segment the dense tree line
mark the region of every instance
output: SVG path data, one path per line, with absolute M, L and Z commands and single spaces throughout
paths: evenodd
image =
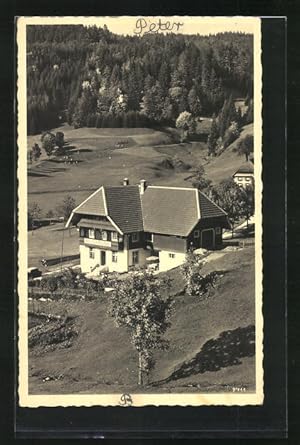
M 232 94 L 246 97 L 250 102 L 252 97 L 253 71 L 252 63 L 253 53 L 252 36 L 240 33 L 226 33 L 209 36 L 168 35 L 124 36 L 112 34 L 107 28 L 87 27 L 76 25 L 29 26 L 27 34 L 28 133 L 32 134 L 54 127 L 66 119 L 76 127 L 86 126 L 95 127 L 133 127 L 162 124 L 174 125 L 181 112 L 190 112 L 193 117 L 218 115 L 226 99 Z
M 236 108 L 232 95 L 223 101 L 224 103 L 218 115 L 213 114 L 213 117 L 210 132 L 207 139 L 208 153 L 210 155 L 219 155 L 223 151 L 233 142 L 239 137 L 243 125 L 253 122 L 253 100 L 249 98 L 247 112 L 242 116 L 241 110 Z M 251 153 L 251 148 L 249 145 L 249 149 Z

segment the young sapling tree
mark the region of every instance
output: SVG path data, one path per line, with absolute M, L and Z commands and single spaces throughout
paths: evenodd
M 169 289 L 169 280 L 165 279 L 160 279 L 152 273 L 147 271 L 138 271 L 126 279 L 117 281 L 114 283 L 115 290 L 110 298 L 109 313 L 115 320 L 117 326 L 124 326 L 129 329 L 131 337 L 131 341 L 138 354 L 138 385 L 144 385 L 146 378 L 148 379 L 150 370 L 154 368 L 155 364 L 153 353 L 154 350 L 159 349 L 164 350 L 168 348 L 168 341 L 162 337 L 170 325 L 170 317 L 172 304 L 172 300 L 170 296 L 164 297 L 161 293 Z

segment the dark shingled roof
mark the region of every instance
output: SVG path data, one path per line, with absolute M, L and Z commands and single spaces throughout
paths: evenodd
M 127 186 L 112 186 L 104 188 L 106 200 L 108 214 L 121 230 L 124 233 L 143 231 L 143 221 L 139 188 L 137 185 Z
M 151 186 L 147 187 L 143 195 L 140 194 L 139 186 L 135 185 L 115 186 L 102 187 L 89 198 L 75 209 L 71 218 L 77 219 L 73 215 L 107 215 L 117 226 L 124 233 L 143 231 L 168 235 L 187 236 L 201 219 L 221 217 L 226 218 L 226 213 L 201 192 L 194 188 L 186 188 Z
M 253 174 L 254 172 L 254 166 L 252 162 L 248 161 L 241 165 L 237 171 L 236 171 L 234 175 L 241 173 L 248 173 Z
M 163 234 L 170 234 L 180 236 L 187 236 L 191 231 L 200 219 L 207 218 L 226 217 L 226 213 L 201 192 L 194 188 L 189 188 L 155 187 L 148 186 L 142 198 L 142 204 L 144 223 L 144 231 Z
M 198 221 L 198 214 L 195 189 L 172 188 L 148 186 L 143 196 L 141 196 L 144 222 L 144 231 L 163 234 L 170 234 L 180 236 L 184 236 L 189 233 Z
M 205 195 L 201 192 L 199 192 L 200 210 L 200 219 L 205 218 L 226 216 L 226 212 L 224 211 L 219 207 Z

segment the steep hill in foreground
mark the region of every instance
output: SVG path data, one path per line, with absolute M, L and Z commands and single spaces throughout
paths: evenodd
M 255 387 L 254 326 L 255 307 L 254 290 L 254 250 L 252 246 L 233 252 L 216 252 L 211 254 L 211 259 L 205 267 L 207 271 L 212 270 L 223 271 L 217 288 L 205 302 L 184 294 L 176 297 L 172 325 L 167 334 L 170 341 L 170 350 L 156 353 L 157 364 L 151 378 L 152 385 L 144 389 L 149 392 L 232 391 L 234 387 L 243 387 L 247 391 L 253 391 Z M 67 313 L 76 317 L 74 321 L 78 336 L 69 347 L 58 348 L 40 355 L 37 346 L 31 348 L 29 360 L 29 375 L 30 393 L 94 393 L 133 392 L 138 391 L 137 383 L 137 354 L 132 347 L 126 329 L 116 327 L 112 319 L 108 316 L 106 302 L 104 300 L 97 302 L 39 302 L 40 310 L 53 314 Z M 178 292 L 183 286 L 180 272 L 176 269 L 168 273 L 174 280 L 172 286 L 172 293 Z

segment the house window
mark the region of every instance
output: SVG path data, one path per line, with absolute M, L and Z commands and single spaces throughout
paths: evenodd
M 111 240 L 114 241 L 118 241 L 118 233 L 114 231 L 112 232 L 111 233 Z
M 117 252 L 112 252 L 112 261 L 113 263 L 117 263 Z
M 242 177 L 238 177 L 237 179 L 238 181 L 242 181 L 244 179 Z
M 194 238 L 199 238 L 200 234 L 199 230 L 195 230 L 194 233 Z
M 169 253 L 169 258 L 175 259 L 173 258 L 175 258 L 175 254 L 173 253 Z
M 138 242 L 139 240 L 139 234 L 140 233 L 136 232 L 132 234 L 132 242 Z
M 95 237 L 97 240 L 101 240 L 101 231 L 98 229 L 96 229 L 95 232 Z
M 215 230 L 216 235 L 220 235 L 221 233 L 221 228 L 220 227 L 216 227 Z
M 132 261 L 133 265 L 135 265 L 139 263 L 139 252 L 137 251 L 133 251 L 132 254 Z
M 89 257 L 90 259 L 94 259 L 95 257 L 95 252 L 94 248 L 89 248 Z
M 246 179 L 246 182 L 250 182 L 250 178 L 248 176 Z
M 93 229 L 89 229 L 88 232 L 88 238 L 94 239 L 95 237 L 95 230 Z
M 85 229 L 84 228 L 80 228 L 80 237 L 85 237 Z
M 107 231 L 104 231 L 103 229 L 102 234 L 102 240 L 107 240 L 108 236 L 107 238 Z

